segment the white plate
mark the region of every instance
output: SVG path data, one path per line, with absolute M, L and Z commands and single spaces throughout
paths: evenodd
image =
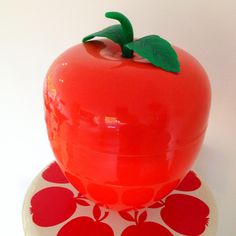
M 67 181 L 56 163 L 54 162 L 39 174 L 32 183 L 26 195 L 23 210 L 23 223 L 26 236 L 110 236 L 146 236 L 168 236 L 193 235 L 212 236 L 216 235 L 217 215 L 215 202 L 209 188 L 197 176 L 193 171 L 189 172 L 178 188 L 161 201 L 156 203 L 152 207 L 136 211 L 132 210 L 128 212 L 117 212 L 106 209 L 81 196 L 75 188 L 70 184 Z

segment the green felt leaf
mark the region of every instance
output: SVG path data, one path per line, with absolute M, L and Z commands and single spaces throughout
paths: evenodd
M 121 25 L 117 24 L 118 25 L 113 25 L 106 28 L 102 30 L 91 34 L 83 38 L 83 42 L 85 42 L 95 37 L 104 37 L 109 39 L 120 45 L 124 44 L 123 43 L 123 31 Z
M 125 46 L 134 51 L 141 56 L 149 61 L 156 66 L 170 72 L 176 72 L 176 73 L 180 71 L 180 64 L 178 60 L 178 57 L 175 51 L 168 41 L 156 35 L 149 35 L 127 44 Z

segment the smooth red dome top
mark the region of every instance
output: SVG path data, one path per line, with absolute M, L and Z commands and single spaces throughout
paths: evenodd
M 206 128 L 210 102 L 210 88 L 206 73 L 197 60 L 183 50 L 176 48 L 181 67 L 181 71 L 177 74 L 165 71 L 154 66 L 138 56 L 131 59 L 122 58 L 119 46 L 108 40 L 92 41 L 72 47 L 59 56 L 50 68 L 47 75 L 44 92 L 46 109 L 50 116 L 46 116 L 51 141 L 59 136 L 74 145 L 94 152 L 116 154 L 120 156 L 145 156 L 160 155 L 164 152 L 178 149 L 193 142 L 203 134 Z

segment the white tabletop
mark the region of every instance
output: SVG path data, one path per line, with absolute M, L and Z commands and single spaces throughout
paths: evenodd
M 107 1 L 103 0 L 95 1 L 72 0 L 68 1 L 51 0 L 33 1 L 25 0 L 19 1 L 1 1 L 0 14 L 0 110 L 1 114 L 0 123 L 1 162 L 0 176 L 2 180 L 0 200 L 0 212 L 1 231 L 8 235 L 23 235 L 21 216 L 21 210 L 23 201 L 27 188 L 37 173 L 54 158 L 48 141 L 44 122 L 42 92 L 43 79 L 48 67 L 58 54 L 67 48 L 81 41 L 82 37 L 112 23 L 103 17 L 105 11 L 116 10 L 126 13 L 134 23 L 136 37 L 148 34 L 156 33 L 161 35 L 173 43 L 185 49 L 198 58 L 207 70 L 211 80 L 213 97 L 211 114 L 204 146 L 195 165 L 197 171 L 211 188 L 216 199 L 219 212 L 219 226 L 218 235 L 236 235 L 235 216 L 236 182 L 235 159 L 236 149 L 235 141 L 236 127 L 236 81 L 235 77 L 236 57 L 236 33 L 235 28 L 236 16 L 235 12 L 236 2 L 232 0 L 218 1 L 192 0 L 166 1 L 167 0 L 154 1 L 150 0 L 142 1 L 131 0 L 127 1 Z

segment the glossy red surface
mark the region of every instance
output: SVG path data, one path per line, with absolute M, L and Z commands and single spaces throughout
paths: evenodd
M 146 206 L 163 197 L 178 185 L 179 181 L 184 177 L 192 165 L 201 146 L 206 128 L 210 104 L 210 86 L 206 73 L 200 64 L 190 54 L 176 47 L 181 67 L 181 72 L 177 74 L 167 72 L 154 66 L 137 56 L 131 59 L 121 58 L 120 48 L 112 42 L 107 40 L 101 40 L 77 45 L 69 49 L 57 58 L 50 68 L 46 77 L 44 89 L 46 120 L 49 138 L 54 152 L 59 164 L 70 182 L 89 198 L 115 209 L 137 208 Z

